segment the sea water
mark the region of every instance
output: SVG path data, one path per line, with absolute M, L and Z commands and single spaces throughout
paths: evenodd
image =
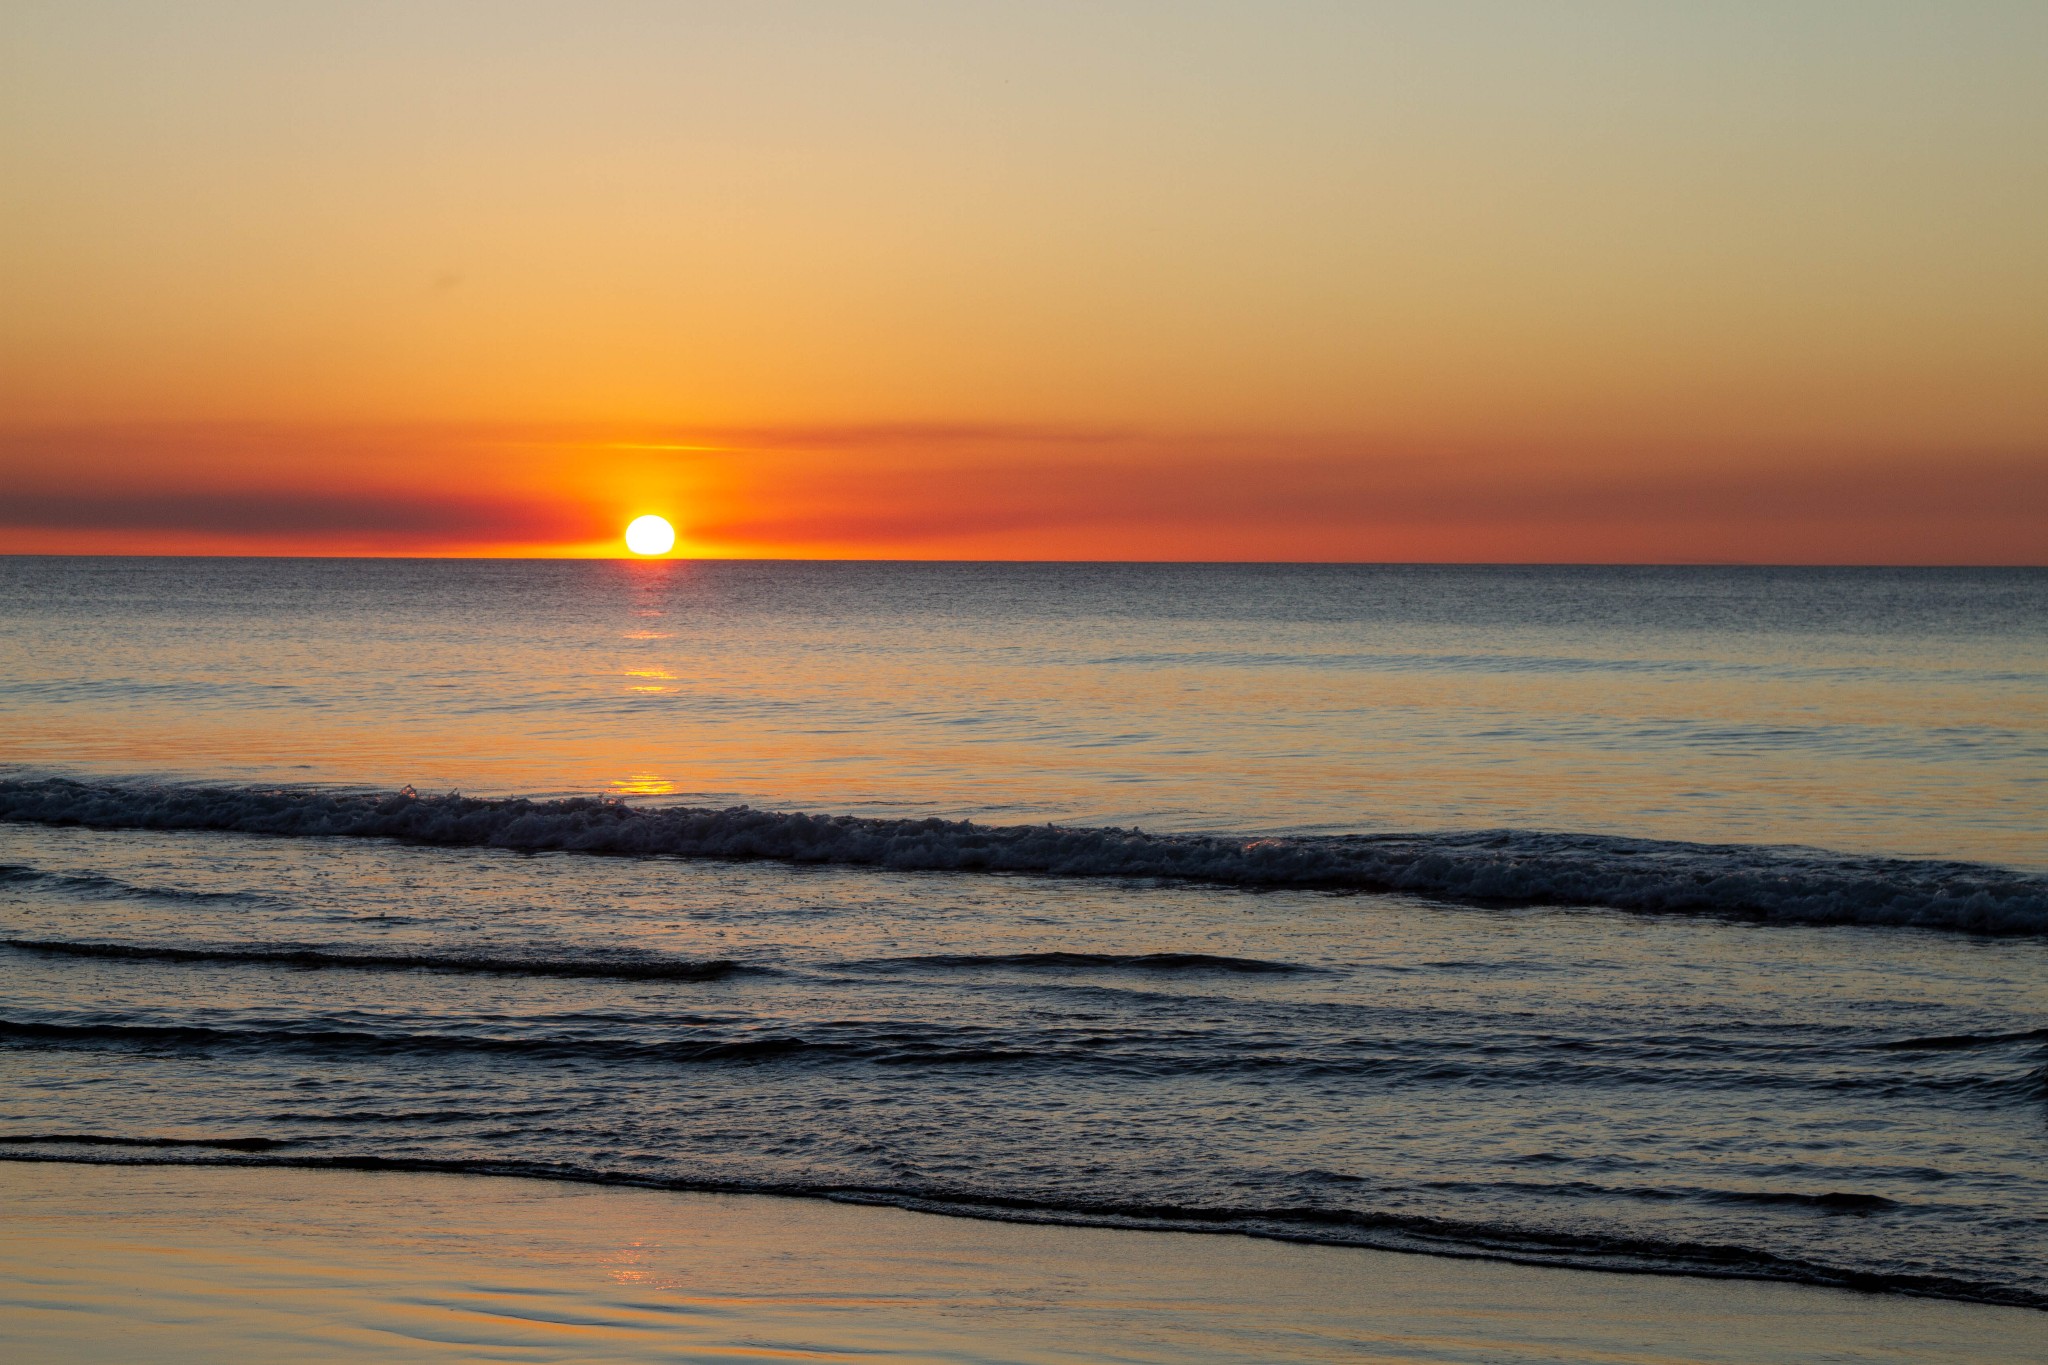
M 0 559 L 0 1154 L 21 1158 L 484 1171 L 675 1188 L 809 1194 L 998 1218 L 1201 1230 L 1620 1269 L 1762 1277 L 2048 1307 L 2048 573 L 2038 571 L 61 559 Z

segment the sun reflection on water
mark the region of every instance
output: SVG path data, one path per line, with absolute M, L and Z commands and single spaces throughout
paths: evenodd
M 656 796 L 674 794 L 677 789 L 675 783 L 658 775 L 649 773 L 635 773 L 624 777 L 615 779 L 608 785 L 611 793 L 623 796 Z

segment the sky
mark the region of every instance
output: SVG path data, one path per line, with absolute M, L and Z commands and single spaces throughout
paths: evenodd
M 1431 0 L 624 3 L 13 0 L 0 11 L 0 552 L 615 555 L 631 516 L 670 517 L 685 555 L 783 557 L 1561 562 L 2048 563 L 2048 6 L 2035 1 Z

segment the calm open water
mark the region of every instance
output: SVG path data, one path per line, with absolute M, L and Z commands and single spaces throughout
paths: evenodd
M 703 1188 L 806 1192 L 995 1216 L 1196 1228 L 1615 1268 L 1765 1276 L 2048 1307 L 2048 571 L 419 562 L 0 559 L 0 1149 L 18 1157 L 419 1166 Z

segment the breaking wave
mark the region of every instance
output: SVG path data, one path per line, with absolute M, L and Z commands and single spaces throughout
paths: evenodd
M 1182 879 L 1255 888 L 1318 888 L 1410 893 L 1480 904 L 1593 906 L 1651 913 L 1704 913 L 1789 923 L 1890 925 L 2015 935 L 2048 934 L 2048 876 L 1982 864 L 1850 855 L 1805 848 L 1706 844 L 1514 830 L 1343 836 L 1250 837 L 1051 825 L 999 826 L 940 819 L 894 819 L 727 808 L 641 808 L 598 798 L 551 800 L 138 783 L 106 785 L 45 777 L 0 781 L 0 819 L 109 829 L 208 830 L 284 836 L 371 837 L 442 846 L 744 859 L 873 866 L 904 870 L 1008 872 L 1085 877 Z

